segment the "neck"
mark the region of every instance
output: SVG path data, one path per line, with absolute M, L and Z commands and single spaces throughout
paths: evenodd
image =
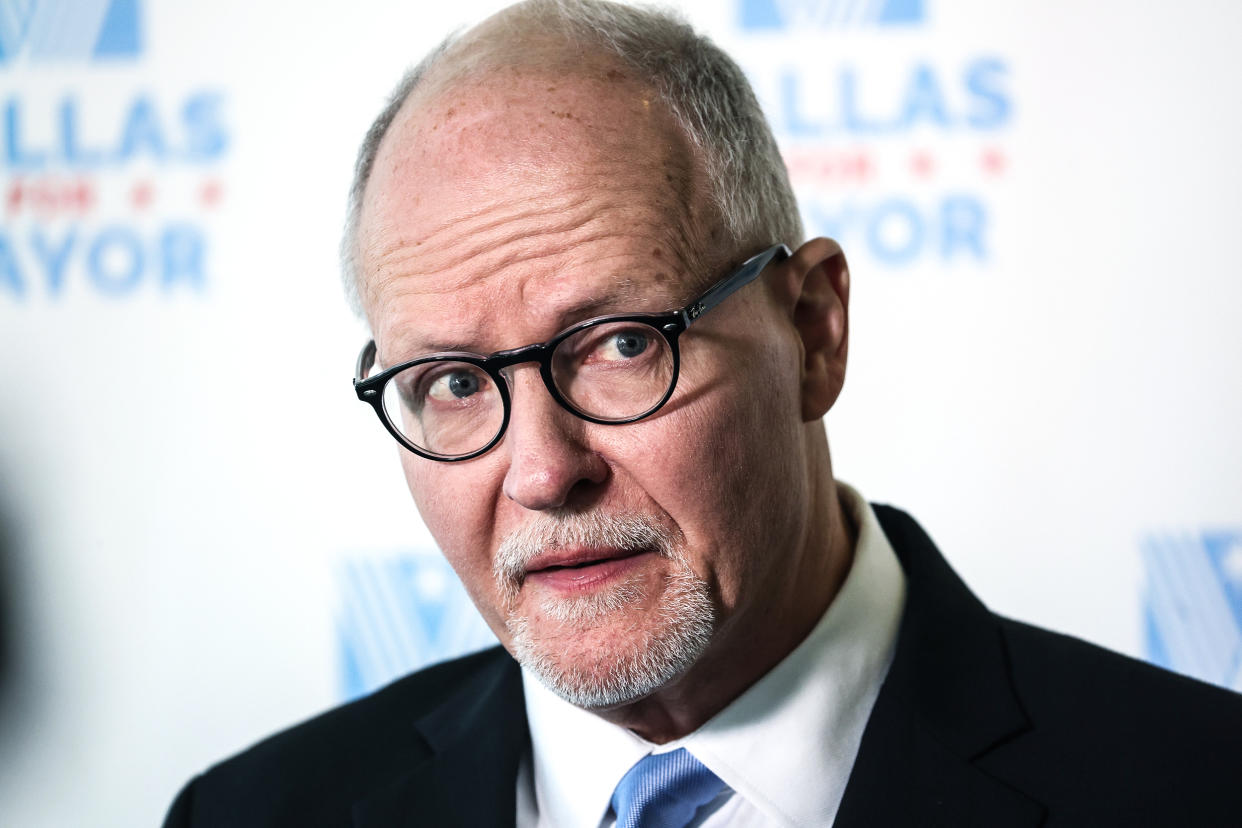
M 595 711 L 598 715 L 654 743 L 662 744 L 692 733 L 776 666 L 808 636 L 839 592 L 852 563 L 857 530 L 840 501 L 832 474 L 826 441 L 820 432 L 821 443 L 811 445 L 807 462 L 811 465 L 808 519 L 800 547 L 790 551 L 786 577 L 778 584 L 777 594 L 767 595 L 756 613 L 725 619 L 714 635 L 711 647 L 684 675 L 645 698 L 618 707 Z

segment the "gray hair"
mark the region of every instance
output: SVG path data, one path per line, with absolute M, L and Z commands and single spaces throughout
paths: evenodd
M 745 75 L 729 56 L 672 11 L 627 6 L 603 0 L 528 0 L 499 14 L 504 40 L 471 38 L 479 28 L 450 36 L 404 77 L 367 133 L 358 154 L 341 249 L 343 276 L 350 305 L 362 315 L 358 233 L 363 197 L 382 140 L 403 105 L 435 69 L 437 88 L 481 69 L 494 68 L 502 60 L 522 60 L 522 38 L 553 36 L 580 47 L 612 55 L 653 88 L 701 156 L 713 206 L 734 249 L 727 254 L 780 242 L 796 247 L 803 239 L 802 223 L 784 164 L 771 131 Z

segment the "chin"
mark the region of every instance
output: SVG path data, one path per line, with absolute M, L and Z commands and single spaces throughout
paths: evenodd
M 610 708 L 637 701 L 682 676 L 708 648 L 716 625 L 716 613 L 706 584 L 686 566 L 670 575 L 656 604 L 648 607 L 642 589 L 627 584 L 569 599 L 542 601 L 535 616 L 514 611 L 507 622 L 513 656 L 548 688 L 571 704 L 588 709 Z

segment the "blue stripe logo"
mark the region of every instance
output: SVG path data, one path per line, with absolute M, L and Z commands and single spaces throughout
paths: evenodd
M 432 549 L 354 558 L 338 569 L 340 608 L 338 619 L 341 691 L 344 699 L 353 699 L 370 692 L 415 669 L 495 644 L 495 637 L 479 615 L 453 570 L 438 552 Z
M 924 0 L 739 0 L 738 11 L 740 28 L 747 30 L 820 29 L 867 27 L 903 26 L 921 24 L 925 18 Z
M 1148 659 L 1162 666 L 1213 683 L 1242 691 L 1242 530 L 1152 535 L 1143 542 L 1142 553 L 1147 572 L 1147 583 L 1144 597 L 1145 633 Z
M 76 62 L 137 57 L 142 50 L 138 0 L 0 0 L 0 66 L 20 58 L 35 62 Z

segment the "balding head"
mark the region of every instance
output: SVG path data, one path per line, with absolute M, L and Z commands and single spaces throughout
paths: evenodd
M 370 309 L 393 281 L 435 273 L 437 291 L 457 289 L 452 273 L 501 274 L 528 255 L 546 257 L 559 252 L 571 259 L 574 246 L 620 226 L 647 238 L 664 259 L 659 269 L 693 285 L 734 253 L 724 236 L 701 158 L 652 89 L 620 69 L 610 56 L 588 55 L 569 64 L 565 52 L 542 61 L 474 69 L 443 84 L 432 77 L 398 110 L 377 152 L 356 228 L 357 261 L 366 277 L 362 290 L 363 307 Z
M 356 309 L 360 310 L 359 224 L 377 152 L 399 114 L 440 99 L 450 87 L 476 85 L 483 76 L 526 75 L 542 72 L 562 80 L 574 76 L 626 82 L 641 88 L 649 105 L 662 106 L 682 134 L 706 180 L 700 214 L 716 213 L 710 227 L 697 230 L 719 237 L 708 246 L 724 260 L 743 250 L 780 240 L 794 247 L 802 241 L 802 228 L 786 172 L 765 119 L 743 74 L 730 58 L 673 15 L 598 1 L 533 0 L 508 8 L 460 36 L 447 40 L 427 57 L 399 84 L 388 106 L 374 122 L 359 153 L 342 251 L 346 288 Z

